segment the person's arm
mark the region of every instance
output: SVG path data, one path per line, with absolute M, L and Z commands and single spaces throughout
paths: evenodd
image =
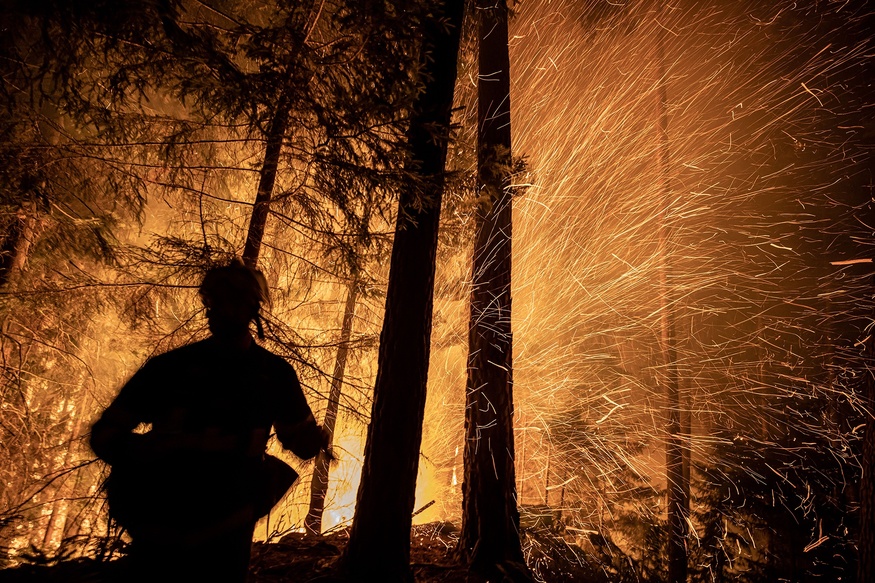
M 327 434 L 322 427 L 318 425 L 311 412 L 307 417 L 296 423 L 291 423 L 279 421 L 275 422 L 275 428 L 278 439 L 284 448 L 291 451 L 298 457 L 305 460 L 315 457 L 320 450 L 327 450 L 328 446 Z
M 92 427 L 90 438 L 90 445 L 95 454 L 101 459 L 111 465 L 127 456 L 136 448 L 139 436 L 131 432 L 139 423 L 131 412 L 122 407 L 110 405 Z
M 140 423 L 149 421 L 147 402 L 151 373 L 151 366 L 147 362 L 122 388 L 119 394 L 92 426 L 89 441 L 91 448 L 98 457 L 111 465 L 134 454 L 143 444 L 143 436 L 132 432 Z
M 307 460 L 316 456 L 320 450 L 328 450 L 328 436 L 326 431 L 317 423 L 305 398 L 296 374 L 289 365 L 284 374 L 285 379 L 278 398 L 278 408 L 274 421 L 274 427 L 278 439 L 283 447 L 302 459 Z

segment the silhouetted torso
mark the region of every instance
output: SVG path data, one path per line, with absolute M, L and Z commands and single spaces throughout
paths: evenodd
M 112 515 L 131 533 L 141 563 L 161 577 L 204 577 L 226 581 L 241 581 L 245 576 L 254 520 L 266 510 L 260 501 L 265 498 L 266 479 L 263 456 L 272 425 L 282 445 L 303 459 L 313 458 L 324 443 L 293 369 L 287 362 L 253 342 L 246 348 L 228 346 L 212 337 L 150 359 L 124 386 L 92 430 L 92 448 L 113 467 L 107 490 Z M 149 432 L 141 435 L 131 431 L 142 424 L 150 424 Z M 173 564 L 181 562 L 187 571 L 178 572 Z
M 260 455 L 267 440 L 267 435 L 274 422 L 291 426 L 303 421 L 311 414 L 294 370 L 287 362 L 254 343 L 246 350 L 229 349 L 218 344 L 213 337 L 152 358 L 126 384 L 111 407 L 120 406 L 132 412 L 144 423 L 151 423 L 153 432 L 170 435 L 179 433 L 198 434 L 208 432 L 224 439 L 233 439 L 238 447 L 225 452 L 230 455 L 252 453 Z M 254 431 L 260 431 L 262 438 L 253 453 L 251 439 Z

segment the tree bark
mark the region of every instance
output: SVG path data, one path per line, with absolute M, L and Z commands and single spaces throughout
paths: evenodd
M 345 369 L 349 349 L 348 344 L 351 337 L 356 304 L 358 280 L 354 276 L 349 285 L 341 329 L 341 333 L 323 426 L 328 436 L 328 445 L 332 445 Z M 322 531 L 322 520 L 326 495 L 328 487 L 329 469 L 330 461 L 325 451 L 320 451 L 316 458 L 313 477 L 311 484 L 311 495 L 308 513 L 304 523 L 306 534 L 319 536 Z
M 391 259 L 384 320 L 381 334 L 371 419 L 367 434 L 362 475 L 349 542 L 338 564 L 340 571 L 354 578 L 384 581 L 413 581 L 409 564 L 411 527 L 422 432 L 430 347 L 436 250 L 445 165 L 457 68 L 459 41 L 465 0 L 444 0 L 439 6 L 444 23 L 425 22 L 423 27 L 422 72 L 424 86 L 413 107 L 407 136 L 412 162 L 410 174 L 417 178 L 401 192 Z
M 472 289 L 470 305 L 468 373 L 466 391 L 464 476 L 462 529 L 459 544 L 472 572 L 491 580 L 501 580 L 508 568 L 527 573 L 521 548 L 514 462 L 511 304 L 511 244 L 512 210 L 510 181 L 512 168 L 508 39 L 508 10 L 505 0 L 480 0 L 478 4 L 479 27 L 478 134 L 478 185 L 480 189 L 472 267 Z
M 685 510 L 688 506 L 684 472 L 684 441 L 681 428 L 680 386 L 677 362 L 676 329 L 676 316 L 669 274 L 671 270 L 671 256 L 669 248 L 671 237 L 671 227 L 668 216 L 671 204 L 670 151 L 668 133 L 668 109 L 663 31 L 661 27 L 657 33 L 659 79 L 658 84 L 659 103 L 660 167 L 663 194 L 658 252 L 662 262 L 660 271 L 661 335 L 664 360 L 664 377 L 666 388 L 667 432 L 666 445 L 667 512 L 668 548 L 668 583 L 685 583 L 687 578 L 687 518 Z

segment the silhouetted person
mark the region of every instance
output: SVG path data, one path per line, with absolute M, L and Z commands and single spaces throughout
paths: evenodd
M 253 320 L 262 336 L 258 309 L 268 296 L 263 274 L 236 261 L 208 272 L 199 288 L 212 336 L 150 359 L 132 376 L 92 428 L 91 445 L 95 453 L 112 467 L 106 488 L 111 513 L 132 537 L 131 561 L 135 578 L 153 581 L 245 581 L 254 526 L 298 476 L 291 468 L 264 453 L 272 426 L 282 446 L 303 459 L 310 459 L 327 446 L 326 433 L 316 424 L 294 370 L 286 361 L 255 343 L 248 328 Z

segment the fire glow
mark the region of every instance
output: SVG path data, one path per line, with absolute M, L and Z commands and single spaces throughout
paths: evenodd
M 664 521 L 669 405 L 665 395 L 672 365 L 680 375 L 679 417 L 691 492 L 690 549 L 715 536 L 705 523 L 715 503 L 707 494 L 734 496 L 733 504 L 796 505 L 794 493 L 830 487 L 851 498 L 857 477 L 864 408 L 861 399 L 865 340 L 871 315 L 872 97 L 862 88 L 871 69 L 872 37 L 860 32 L 866 3 L 676 2 L 658 11 L 652 3 L 522 2 L 511 24 L 512 129 L 515 155 L 526 157 L 527 169 L 515 178 L 526 188 L 514 201 L 512 297 L 513 296 L 516 495 L 525 528 L 547 528 L 559 539 L 596 554 L 593 534 L 612 532 L 612 542 L 638 560 L 652 550 L 636 547 L 636 534 L 621 528 L 631 515 L 650 525 Z M 428 389 L 414 523 L 459 522 L 471 249 L 445 244 L 439 251 Z M 339 342 L 346 283 L 321 262 L 306 233 L 270 224 L 263 261 L 275 292 L 267 323 L 283 322 L 310 348 L 297 366 L 317 418 L 323 417 Z M 355 509 L 376 360 L 386 269 L 380 259 L 373 259 L 373 284 L 357 305 L 334 442 L 338 459 L 331 469 L 323 532 L 348 527 Z M 109 309 L 88 324 L 75 357 L 90 382 L 88 402 L 67 424 L 70 427 L 105 403 L 146 354 L 202 332 L 192 289 L 174 297 L 146 298 L 137 306 L 153 315 L 154 329 L 125 329 L 122 314 Z M 203 175 L 204 189 L 217 198 L 177 194 L 177 198 L 151 202 L 142 233 L 131 226 L 124 243 L 146 243 L 149 234 L 240 241 L 258 179 L 248 167 L 254 154 L 245 142 L 230 140 L 220 155 L 224 171 Z M 256 528 L 257 540 L 275 540 L 299 529 L 307 512 L 310 465 L 298 464 L 302 481 Z M 67 502 L 46 503 L 10 546 L 58 545 L 74 507 Z M 759 557 L 764 545 L 776 544 L 767 531 L 725 517 L 721 542 L 735 538 L 734 557 Z M 844 553 L 847 524 L 801 526 L 805 553 Z M 476 66 L 465 59 L 457 88 L 459 140 L 472 140 Z M 45 360 L 27 395 L 34 407 L 58 384 L 54 360 Z M 661 320 L 668 310 L 674 319 L 677 357 L 668 363 Z M 815 508 L 816 494 L 801 494 L 801 501 L 788 512 L 819 518 L 825 509 Z M 290 190 L 302 168 L 283 168 L 277 181 Z M 101 529 L 97 511 L 84 512 L 80 529 Z M 472 171 L 463 155 L 451 157 L 454 171 Z M 70 402 L 55 403 L 55 416 L 74 411 Z M 744 479 L 763 489 L 744 494 Z M 59 467 L 76 461 L 55 453 Z M 95 280 L 110 279 L 110 272 L 94 274 Z M 60 499 L 76 497 L 58 489 Z

